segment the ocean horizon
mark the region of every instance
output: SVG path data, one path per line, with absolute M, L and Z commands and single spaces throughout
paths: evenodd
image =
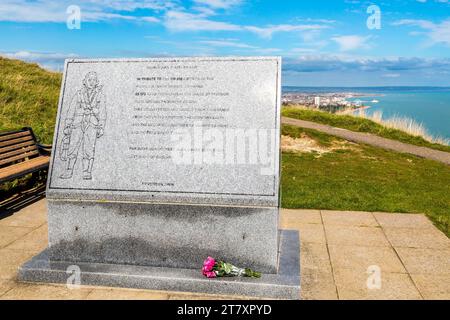
M 410 118 L 423 125 L 429 134 L 435 136 L 450 139 L 450 87 L 423 86 L 419 87 L 409 86 L 384 86 L 362 87 L 315 87 L 293 86 L 282 86 L 283 93 L 293 93 L 297 92 L 310 93 L 330 93 L 334 92 L 338 93 L 349 92 L 361 95 L 356 98 L 363 104 L 371 107 L 365 111 L 368 115 L 380 110 L 383 115 L 383 119 L 388 119 L 397 116 Z

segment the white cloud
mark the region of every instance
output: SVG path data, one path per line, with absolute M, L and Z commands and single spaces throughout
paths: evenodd
M 336 42 L 339 46 L 341 51 L 349 51 L 359 49 L 366 49 L 370 47 L 368 43 L 366 42 L 372 37 L 368 36 L 364 37 L 363 36 L 353 35 L 346 35 L 348 36 L 343 36 L 333 37 L 332 40 Z
M 195 6 L 190 9 L 193 11 L 198 12 L 199 15 L 208 16 L 212 16 L 216 15 L 216 11 L 213 9 L 209 7 Z
M 316 50 L 312 48 L 294 48 L 290 50 L 292 52 L 290 53 L 297 54 L 311 54 L 315 52 Z
M 447 20 L 437 25 L 430 30 L 429 35 L 430 38 L 433 43 L 442 43 L 447 45 L 450 46 L 450 20 Z
M 334 24 L 338 21 L 335 20 L 327 19 L 317 19 L 313 18 L 299 19 L 300 18 L 296 19 L 297 22 L 301 22 L 316 23 L 330 24 Z
M 76 54 L 71 53 L 67 54 L 63 53 L 47 52 L 18 51 L 17 51 L 15 52 L 0 52 L 0 56 L 3 56 L 8 58 L 15 59 L 23 60 L 29 62 L 33 62 L 37 63 L 42 67 L 49 70 L 62 71 L 62 67 L 65 59 L 76 58 L 80 57 Z
M 82 0 L 76 2 L 85 2 L 91 5 L 96 5 L 100 7 L 104 7 L 122 11 L 134 11 L 138 9 L 148 9 L 152 10 L 159 11 L 174 7 L 176 5 L 172 1 L 162 0 L 119 0 L 121 1 L 113 0 Z
M 256 53 L 264 55 L 273 54 L 278 54 L 282 52 L 283 52 L 283 50 L 279 48 L 259 48 L 254 52 L 258 52 Z
M 276 33 L 287 32 L 299 32 L 304 41 L 313 41 L 319 34 L 320 30 L 330 28 L 329 24 L 335 22 L 330 20 L 317 20 L 307 19 L 308 23 L 300 24 L 285 24 L 262 26 L 252 26 L 232 23 L 210 18 L 217 16 L 219 10 L 226 10 L 242 4 L 244 0 L 193 0 L 191 7 L 186 7 L 178 0 L 167 1 L 163 0 L 125 0 L 121 1 L 115 0 L 81 0 L 77 1 L 67 0 L 54 1 L 50 0 L 0 0 L 0 21 L 29 22 L 44 22 L 65 23 L 69 17 L 66 9 L 74 3 L 81 8 L 81 22 L 93 22 L 115 20 L 121 20 L 133 22 L 162 23 L 168 30 L 173 32 L 196 31 L 247 31 L 255 34 L 262 38 L 269 39 Z M 148 14 L 144 16 L 133 14 L 137 10 L 149 10 Z
M 397 78 L 401 76 L 400 74 L 396 73 L 390 73 L 386 74 L 383 74 L 382 77 L 387 78 Z
M 28 0 L 2 0 L 0 3 L 0 21 L 29 22 L 58 22 L 56 23 L 66 22 L 68 15 L 66 11 L 69 6 L 74 4 L 79 6 L 81 10 L 81 17 L 82 21 L 102 21 L 116 19 L 135 21 L 157 22 L 157 18 L 152 16 L 138 17 L 122 13 L 125 12 L 132 12 L 138 9 L 145 9 L 157 11 L 172 7 L 172 3 L 168 1 L 156 0 L 123 1 L 107 0 L 80 0 L 75 2 L 70 0 L 62 0 L 58 1 L 46 0 L 26 1 Z
M 449 0 L 435 0 L 435 2 L 442 3 L 449 3 Z M 428 1 L 426 0 L 417 0 L 417 2 L 425 3 Z
M 18 51 L 14 52 L 7 52 L 2 54 L 8 57 L 27 60 L 36 59 L 58 59 L 75 58 L 79 56 L 75 54 L 67 54 L 47 52 L 41 52 L 22 51 Z
M 441 70 L 450 71 L 450 58 L 436 59 L 393 57 L 387 58 L 367 57 L 344 54 L 305 54 L 295 58 L 287 57 L 284 60 L 284 68 L 286 71 L 307 73 L 312 72 L 327 72 L 331 71 L 336 72 L 356 71 L 361 72 L 382 72 L 383 75 L 394 75 L 409 71 L 420 70 Z
M 400 20 L 393 23 L 394 26 L 412 26 L 421 28 L 426 31 L 423 33 L 412 33 L 412 35 L 416 35 L 425 34 L 429 41 L 427 45 L 444 44 L 450 47 L 450 18 L 440 23 L 434 23 L 430 21 L 426 20 L 403 19 L 405 20 Z
M 274 33 L 282 32 L 305 31 L 315 31 L 324 29 L 328 28 L 328 26 L 317 24 L 304 24 L 296 25 L 284 24 L 279 25 L 270 25 L 266 27 L 246 26 L 245 29 L 254 33 L 260 36 L 260 37 L 270 39 Z
M 391 25 L 398 26 L 405 26 L 403 25 L 412 26 L 416 26 L 425 29 L 431 29 L 436 26 L 435 25 L 433 22 L 426 20 L 407 19 L 403 19 L 395 22 Z
M 263 38 L 270 39 L 274 33 L 283 32 L 290 32 L 299 31 L 312 32 L 322 30 L 330 27 L 325 25 L 315 24 L 293 25 L 286 24 L 276 25 L 271 25 L 262 27 L 239 25 L 220 21 L 212 20 L 203 12 L 194 14 L 181 11 L 168 11 L 163 24 L 170 30 L 174 32 L 195 31 L 249 31 Z
M 193 1 L 197 4 L 209 6 L 209 7 L 219 9 L 227 9 L 233 6 L 234 6 L 238 5 L 242 3 L 242 0 L 195 0 Z
M 179 11 L 167 11 L 165 19 L 164 24 L 169 30 L 174 31 L 235 31 L 243 29 L 240 26 L 224 22 L 210 20 L 205 18 L 204 14 L 195 14 L 187 13 Z
M 140 19 L 143 21 L 147 22 L 156 23 L 160 22 L 160 19 L 156 18 L 157 17 L 153 17 L 149 16 L 151 17 L 141 17 Z
M 257 49 L 258 47 L 253 46 L 240 42 L 235 41 L 237 40 L 224 39 L 222 40 L 205 40 L 199 41 L 199 43 L 217 47 L 230 47 L 248 49 Z

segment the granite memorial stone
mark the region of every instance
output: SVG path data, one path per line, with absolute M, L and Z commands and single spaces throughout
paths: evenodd
M 298 232 L 279 231 L 280 135 L 280 81 L 281 59 L 275 57 L 181 58 L 114 60 L 66 60 L 47 186 L 49 239 L 49 248 L 21 267 L 18 278 L 28 281 L 65 282 L 67 265 L 80 266 L 82 284 L 93 284 L 143 288 L 295 298 L 299 295 L 299 249 Z M 208 280 L 203 278 L 199 270 L 207 255 L 263 272 L 262 279 L 234 279 Z

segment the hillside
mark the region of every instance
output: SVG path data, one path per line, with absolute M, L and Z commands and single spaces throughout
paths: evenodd
M 56 115 L 61 79 L 61 74 L 57 73 L 53 73 L 42 69 L 36 64 L 27 63 L 17 60 L 13 60 L 0 57 L 0 131 L 7 131 L 21 128 L 27 126 L 32 127 L 35 133 L 42 143 L 51 143 L 52 139 Z
M 443 145 L 438 143 L 434 143 L 426 140 L 420 136 L 415 136 L 398 129 L 386 127 L 369 119 L 348 115 L 339 115 L 315 110 L 307 109 L 301 107 L 287 106 L 288 107 L 283 107 L 282 114 L 287 117 L 314 122 L 340 128 L 347 129 L 351 131 L 369 133 L 389 139 L 396 140 L 401 142 L 423 147 L 426 147 L 442 151 L 450 152 L 450 146 Z

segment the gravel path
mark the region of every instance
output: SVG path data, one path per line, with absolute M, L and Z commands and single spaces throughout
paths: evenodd
M 372 134 L 356 132 L 345 129 L 338 128 L 313 122 L 295 119 L 286 117 L 282 117 L 282 123 L 285 124 L 316 130 L 332 135 L 340 137 L 353 142 L 362 143 L 371 145 L 399 152 L 412 154 L 420 157 L 435 160 L 450 165 L 450 153 L 432 149 L 408 144 L 393 140 L 380 137 Z

